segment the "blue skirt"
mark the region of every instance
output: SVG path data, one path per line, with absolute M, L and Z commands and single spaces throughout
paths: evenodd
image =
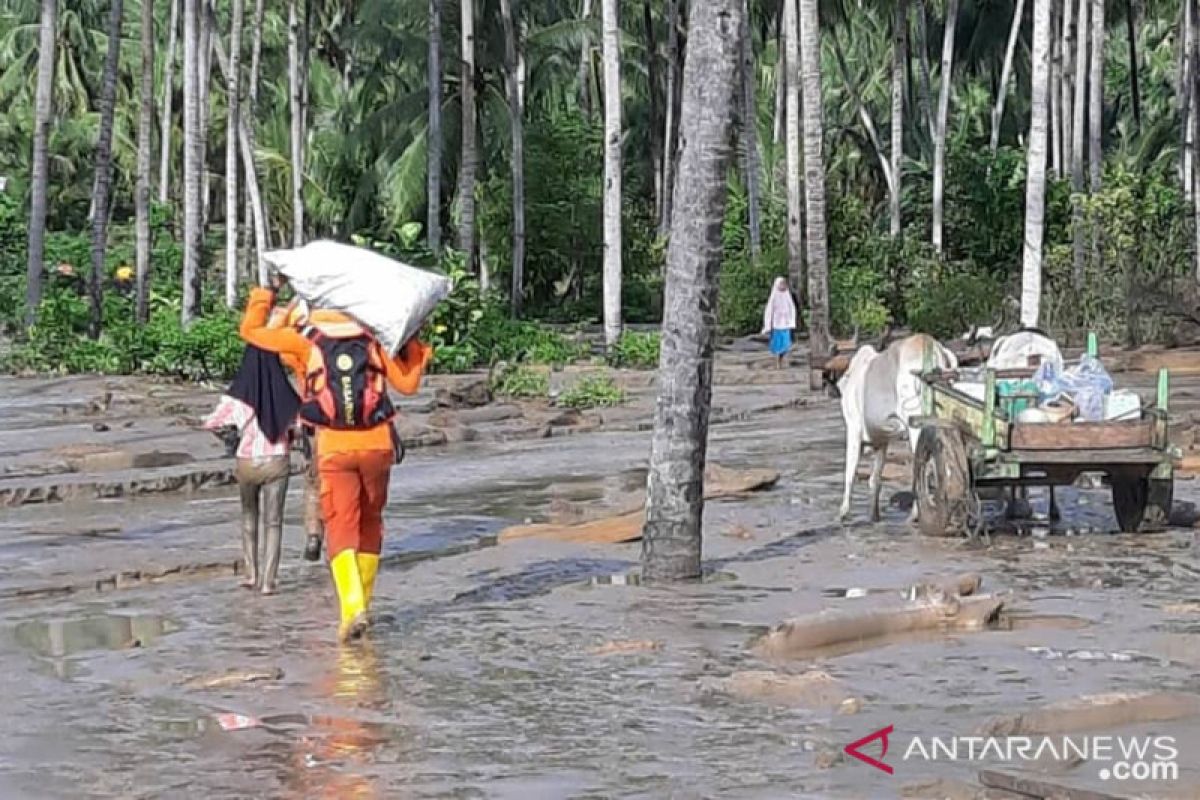
M 786 354 L 791 349 L 792 339 L 792 335 L 790 330 L 784 329 L 774 329 L 771 334 L 769 347 L 772 354 L 779 356 Z

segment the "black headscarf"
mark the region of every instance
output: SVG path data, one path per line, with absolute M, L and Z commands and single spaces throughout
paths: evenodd
M 278 356 L 251 345 L 247 345 L 238 371 L 226 394 L 245 403 L 253 409 L 258 425 L 271 443 L 281 442 L 293 423 L 300 407 L 300 400 L 288 379 L 285 369 Z

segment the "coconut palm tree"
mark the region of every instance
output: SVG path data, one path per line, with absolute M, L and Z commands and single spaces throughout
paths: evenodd
M 1089 164 L 1090 188 L 1093 193 L 1098 192 L 1101 186 L 1103 152 L 1102 147 L 1105 22 L 1104 0 L 1092 0 L 1089 90 Z
M 1017 0 L 1015 7 L 998 88 L 992 114 L 990 148 L 993 154 L 999 146 L 1000 130 L 1012 67 L 1017 44 L 1023 20 L 1024 0 Z
M 240 117 L 239 112 L 241 39 L 244 16 L 243 0 L 232 0 L 230 24 L 230 65 L 226 81 L 226 117 L 225 222 L 226 251 L 225 300 L 227 307 L 233 308 L 237 305 L 238 265 L 238 138 L 240 131 Z
M 426 236 L 427 246 L 432 253 L 439 254 L 441 250 L 441 189 L 443 146 L 441 107 L 442 101 L 442 0 L 428 0 L 428 94 L 427 171 L 427 215 Z
M 55 52 L 57 32 L 57 0 L 42 0 L 41 5 L 32 161 L 30 169 L 31 205 L 28 239 L 26 306 L 25 322 L 27 327 L 32 327 L 36 322 L 41 299 L 44 276 L 44 251 L 49 175 L 49 133 L 53 117 Z
M 141 41 L 140 108 L 137 147 L 137 180 L 135 201 L 136 253 L 135 257 L 136 273 L 136 314 L 139 322 L 144 323 L 148 320 L 148 284 L 151 244 L 150 211 L 151 187 L 151 147 L 153 132 L 154 98 L 154 0 L 141 0 Z
M 945 181 L 945 162 L 947 139 L 947 127 L 954 55 L 955 34 L 958 16 L 959 0 L 947 0 L 946 13 L 942 50 L 939 95 L 934 134 L 934 154 L 932 200 L 932 243 L 939 256 L 944 252 L 943 234 Z
M 1073 274 L 1074 284 L 1077 289 L 1083 286 L 1086 253 L 1082 196 L 1085 189 L 1084 162 L 1088 123 L 1085 113 L 1088 97 L 1088 44 L 1091 37 L 1089 22 L 1090 0 L 1078 0 L 1076 34 L 1075 75 L 1073 92 L 1071 161 L 1072 179 L 1073 261 Z
M 667 42 L 666 102 L 663 141 L 664 155 L 660 166 L 662 174 L 659 180 L 662 187 L 661 200 L 658 210 L 659 236 L 666 236 L 669 232 L 672 213 L 679 119 L 679 101 L 682 67 L 680 60 L 680 9 L 683 0 L 667 0 L 667 13 L 666 17 L 668 29 Z
M 891 175 L 889 199 L 889 233 L 894 238 L 902 234 L 901 181 L 903 162 L 903 142 L 905 79 L 908 61 L 907 42 L 907 0 L 894 0 L 892 31 L 892 76 L 891 137 L 890 141 L 891 155 Z
M 818 0 L 799 0 L 800 66 L 803 103 L 804 176 L 805 180 L 805 246 L 810 310 L 809 343 L 811 354 L 821 355 L 829 351 L 830 339 L 829 277 L 826 223 L 825 174 L 823 151 L 824 128 L 822 103 L 821 47 L 818 17 Z M 810 369 L 810 384 L 813 389 L 820 388 L 821 376 L 819 370 Z
M 100 101 L 100 131 L 96 149 L 91 248 L 90 296 L 91 308 L 89 335 L 94 339 L 99 338 L 103 322 L 102 288 L 107 248 L 107 234 L 112 188 L 112 147 L 123 8 L 123 0 L 112 0 L 108 29 L 108 46 L 104 67 Z
M 1021 297 L 1021 321 L 1023 326 L 1034 328 L 1038 326 L 1040 311 L 1042 256 L 1044 229 L 1049 97 L 1050 85 L 1050 68 L 1049 59 L 1052 0 L 1033 0 L 1033 62 L 1030 135 L 1027 153 L 1025 229 Z
M 201 0 L 183 0 L 184 58 L 183 70 L 184 88 L 184 223 L 182 323 L 187 326 L 200 315 L 200 268 L 203 233 L 203 187 L 203 145 L 201 125 L 201 85 L 200 24 Z
M 304 244 L 304 202 L 303 195 L 304 173 L 304 139 L 305 135 L 303 89 L 301 72 L 302 68 L 302 54 L 300 50 L 301 28 L 301 19 L 297 11 L 297 0 L 288 0 L 288 68 L 291 126 L 292 225 L 292 239 L 294 248 Z
M 660 358 L 659 391 L 650 462 L 642 556 L 643 578 L 649 582 L 699 578 L 701 565 L 703 488 L 712 387 L 711 382 L 716 320 L 717 281 L 722 255 L 721 235 L 727 195 L 726 173 L 733 155 L 730 145 L 739 80 L 739 30 L 743 8 L 741 0 L 708 0 L 692 3 L 683 81 L 679 178 L 667 262 L 666 305 Z
M 505 66 L 511 137 L 510 163 L 512 172 L 513 212 L 511 310 L 513 317 L 520 315 L 524 291 L 525 242 L 525 188 L 524 167 L 523 98 L 519 86 L 518 29 L 514 6 L 520 0 L 500 0 L 505 42 Z
M 163 69 L 163 73 L 160 126 L 160 154 L 158 196 L 158 202 L 165 204 L 169 198 L 170 175 L 171 135 L 174 127 L 172 120 L 172 104 L 174 88 L 174 72 L 179 24 L 180 0 L 171 0 L 167 47 Z
M 621 292 L 622 288 L 622 146 L 621 44 L 618 12 L 619 0 L 602 0 L 604 87 L 604 234 L 603 300 L 605 344 L 610 349 L 615 346 L 622 330 Z
M 784 55 L 786 92 L 785 103 L 785 129 L 788 267 L 791 284 L 801 292 L 806 282 L 805 275 L 802 223 L 803 213 L 800 177 L 801 173 L 800 150 L 800 50 L 797 0 L 783 0 L 782 24 L 785 49 Z
M 592 47 L 590 35 L 586 26 L 582 35 L 581 50 L 577 77 L 579 101 L 586 117 L 591 118 L 594 113 L 592 67 Z M 590 24 L 593 15 L 592 0 L 583 0 L 579 19 Z M 669 0 L 674 3 L 678 0 Z
M 762 246 L 761 221 L 761 182 L 758 146 L 758 132 L 756 82 L 756 63 L 751 25 L 752 19 L 748 0 L 743 0 L 743 15 L 741 29 L 741 55 L 738 139 L 747 198 L 747 219 L 751 257 L 756 260 L 761 256 Z
M 478 162 L 477 125 L 475 47 L 475 0 L 461 0 L 461 59 L 462 67 L 460 81 L 461 113 L 461 154 L 458 177 L 457 198 L 459 207 L 458 234 L 458 249 L 466 254 L 467 263 L 473 270 L 476 264 L 476 219 L 475 196 Z M 481 276 L 483 284 L 487 282 L 487 275 L 485 270 Z

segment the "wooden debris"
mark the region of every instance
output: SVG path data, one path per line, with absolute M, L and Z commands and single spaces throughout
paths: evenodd
M 1004 601 L 993 597 L 981 596 L 973 598 L 916 603 L 900 609 L 859 612 L 825 611 L 788 621 L 759 639 L 753 647 L 762 656 L 778 658 L 794 658 L 840 645 L 873 640 L 885 641 L 891 636 L 921 631 L 965 631 L 980 630 L 997 620 Z
M 748 700 L 758 700 L 775 704 L 833 711 L 841 708 L 850 698 L 840 681 L 822 670 L 813 670 L 800 674 L 792 674 L 763 670 L 738 671 L 725 678 L 711 679 L 703 684 L 706 689 Z
M 1200 695 L 1172 692 L 1118 693 L 1081 696 L 1023 713 L 996 718 L 981 726 L 979 734 L 986 736 L 1041 735 L 1061 734 L 1108 729 L 1129 725 L 1156 722 L 1166 722 L 1200 715 Z
M 283 678 L 284 674 L 283 670 L 278 667 L 263 669 L 255 669 L 233 670 L 217 675 L 197 676 L 186 680 L 181 684 L 183 688 L 199 690 L 214 689 L 223 689 L 248 683 L 264 681 L 277 681 Z
M 549 523 L 540 523 L 512 526 L 501 531 L 497 540 L 503 542 L 531 538 L 549 538 L 566 542 L 621 543 L 640 539 L 644 522 L 644 493 L 622 511 L 590 520 L 566 525 Z M 738 496 L 772 486 L 778 481 L 779 473 L 769 469 L 731 470 L 712 463 L 705 472 L 705 500 Z
M 653 640 L 613 640 L 592 648 L 587 651 L 590 655 L 601 656 L 620 655 L 661 650 L 663 643 Z
M 1126 800 L 1120 796 L 1053 783 L 1040 778 L 1013 774 L 994 770 L 987 769 L 979 771 L 979 780 L 986 787 L 1012 792 L 1018 796 L 1040 800 Z

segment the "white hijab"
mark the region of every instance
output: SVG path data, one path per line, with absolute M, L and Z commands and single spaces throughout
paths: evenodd
M 795 330 L 797 312 L 795 304 L 787 287 L 786 279 L 782 276 L 776 278 L 764 311 L 763 333 L 775 330 Z

